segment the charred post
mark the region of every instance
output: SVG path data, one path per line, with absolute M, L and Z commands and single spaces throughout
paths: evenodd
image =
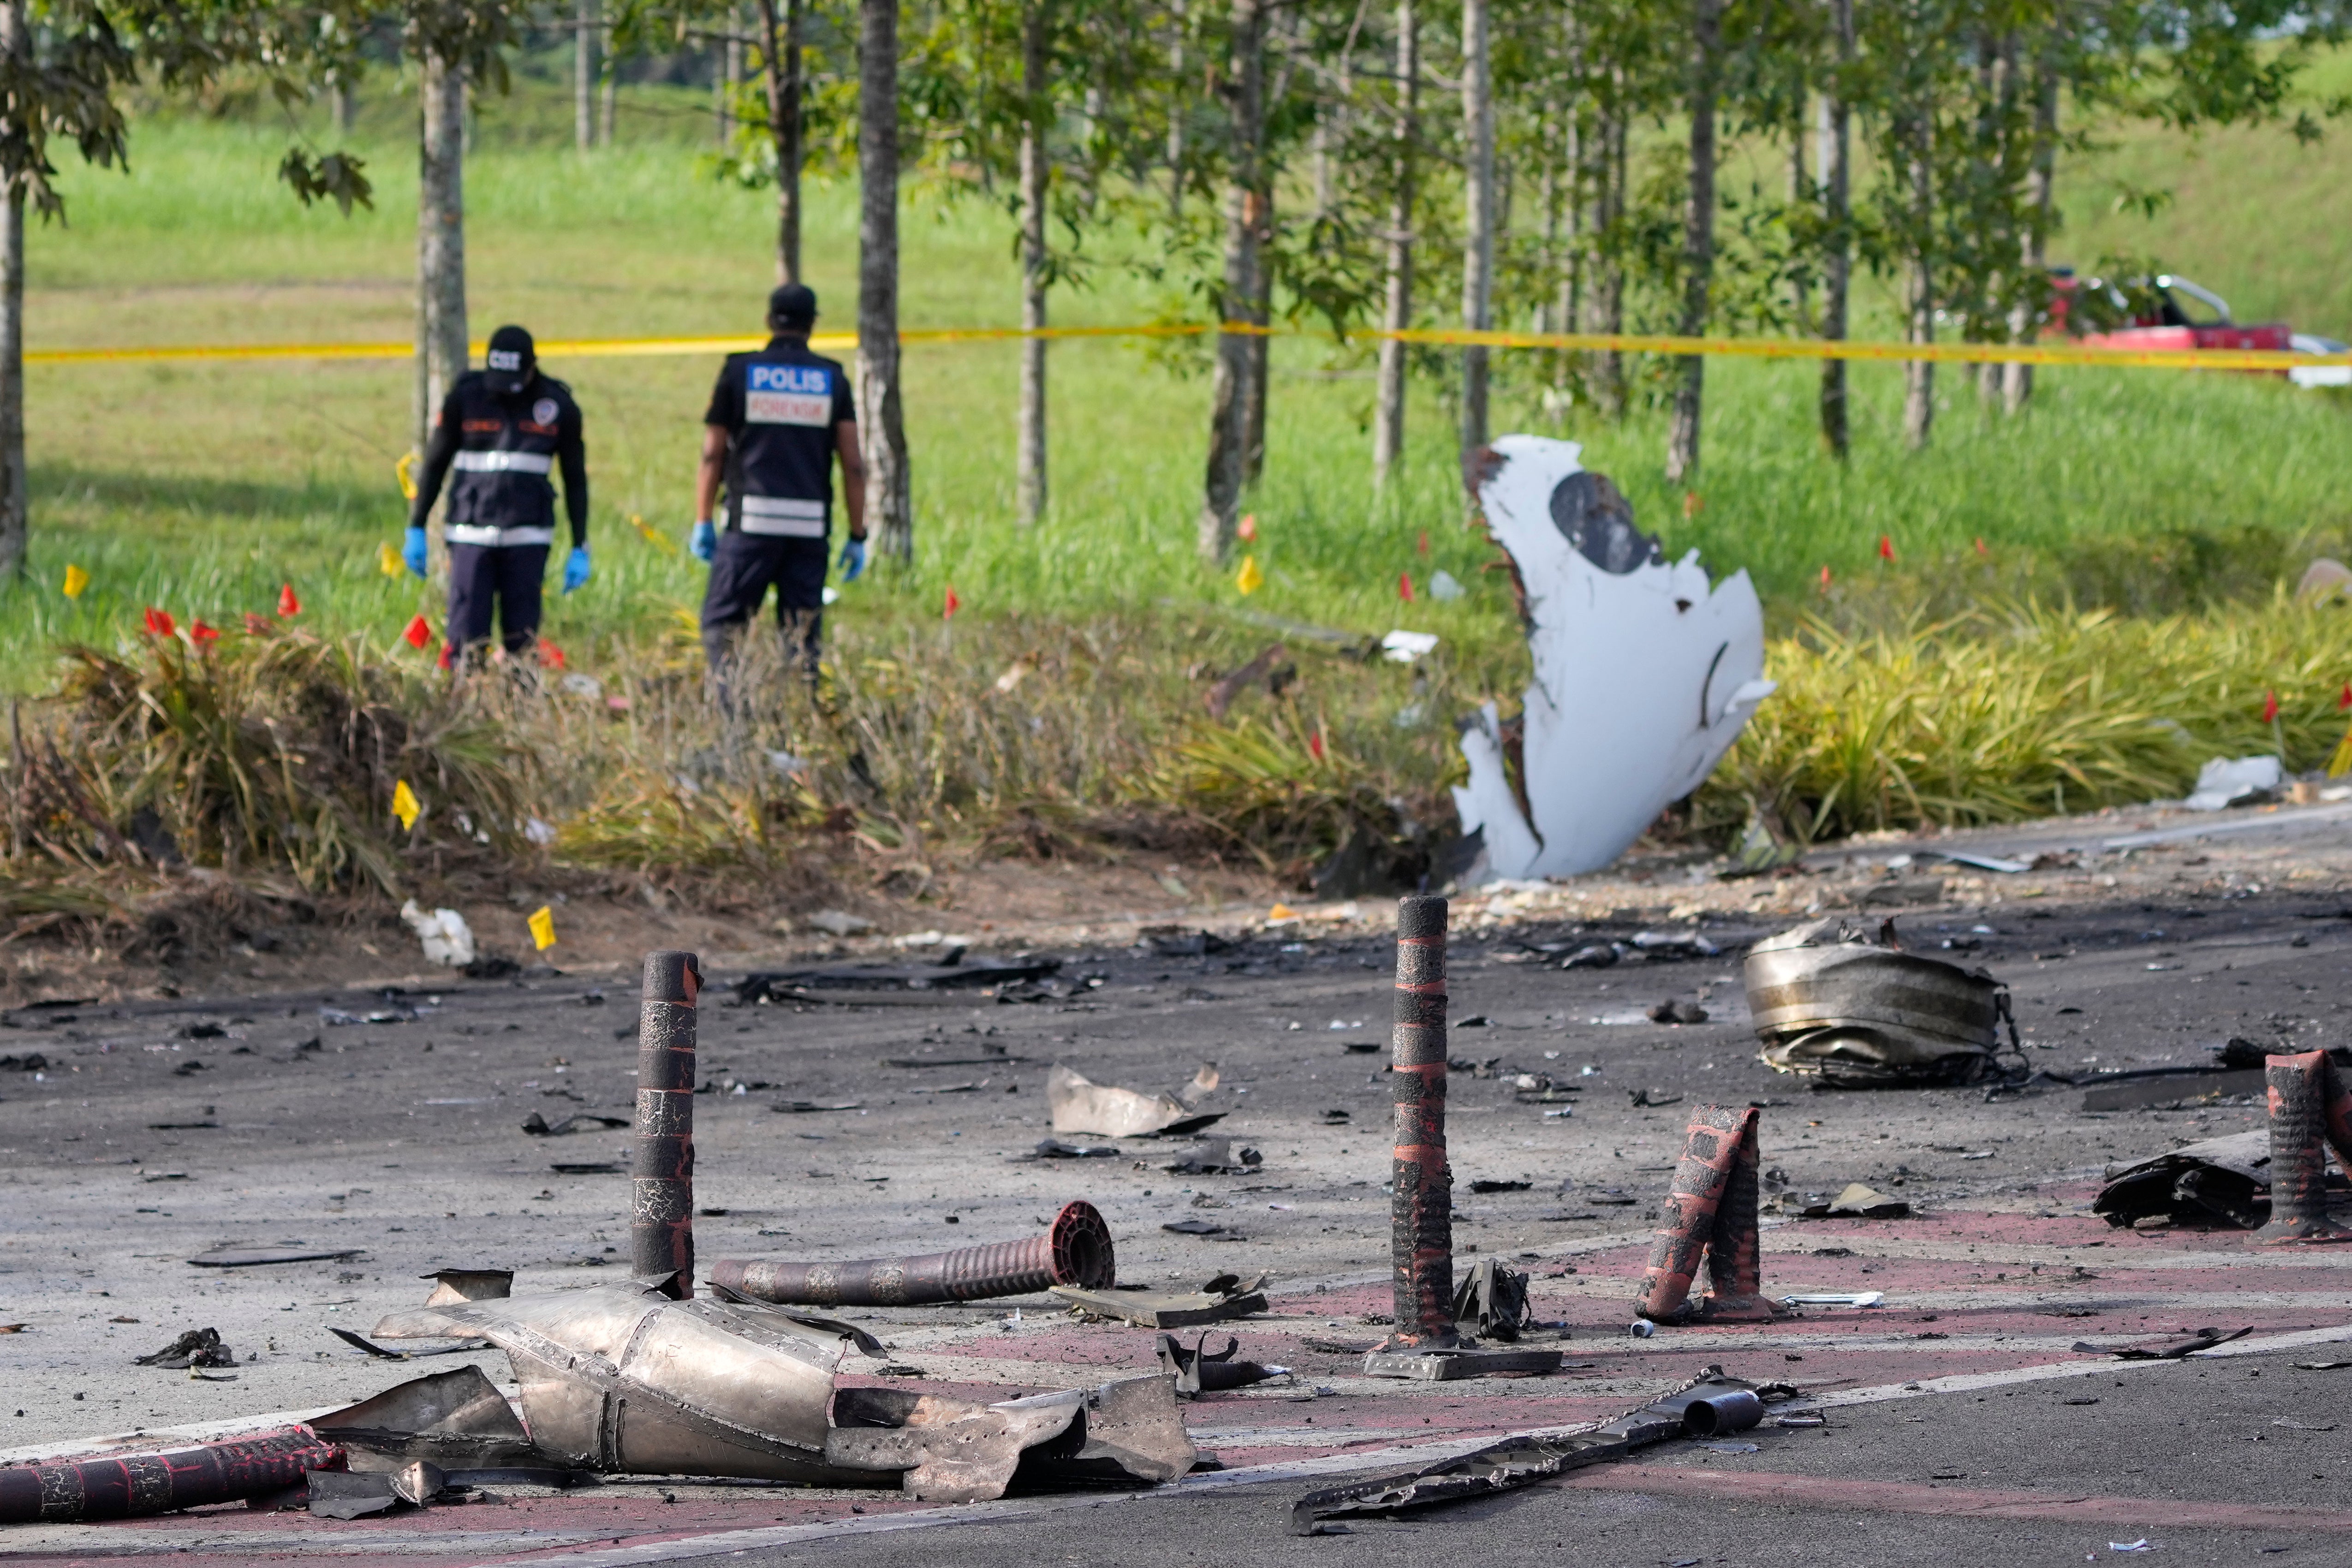
M 299 1426 L 189 1448 L 160 1453 L 0 1468 L 0 1523 L 53 1522 L 130 1518 L 268 1496 L 301 1483 L 308 1469 L 342 1469 L 348 1460 L 343 1447 Z
M 1689 1293 L 1699 1265 L 1717 1235 L 1717 1217 L 1734 1177 L 1743 1140 L 1752 1139 L 1756 1110 L 1707 1105 L 1697 1108 L 1688 1124 L 1685 1147 L 1678 1162 L 1645 1273 L 1637 1310 L 1643 1317 L 1658 1321 L 1681 1321 L 1690 1317 Z
M 1417 895 L 1399 900 L 1391 1077 L 1395 1120 L 1392 1180 L 1393 1348 L 1449 1346 L 1454 1343 L 1450 1205 L 1452 1181 L 1445 1140 L 1447 1042 L 1446 952 L 1448 906 L 1444 898 Z
M 2334 1224 L 2327 1216 L 2326 1191 L 2330 1066 L 2325 1051 L 2272 1055 L 2265 1059 L 2270 1138 L 2271 1215 L 2255 1240 L 2266 1245 L 2352 1240 L 2352 1232 Z
M 906 1258 L 824 1263 L 728 1258 L 713 1264 L 710 1284 L 717 1294 L 779 1304 L 836 1306 L 915 1305 L 1034 1294 L 1058 1284 L 1104 1290 L 1117 1282 L 1113 1240 L 1106 1224 L 1092 1205 L 1080 1201 L 1066 1205 L 1046 1234 L 1022 1241 L 992 1244 Z
M 649 1281 L 667 1276 L 663 1290 L 683 1300 L 693 1295 L 693 1096 L 696 1086 L 697 1004 L 701 979 L 697 954 L 659 949 L 646 957 L 642 994 L 632 1192 L 632 1268 L 634 1277 Z
M 1708 1247 L 1709 1292 L 1702 1304 L 1701 1315 L 1715 1321 L 1759 1321 L 1779 1316 L 1779 1310 L 1762 1293 L 1760 1260 L 1759 1112 L 1751 1107 L 1745 1113 L 1731 1171 L 1717 1205 Z

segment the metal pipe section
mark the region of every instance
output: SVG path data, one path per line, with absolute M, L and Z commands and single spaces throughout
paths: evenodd
M 129 1518 L 267 1496 L 302 1483 L 307 1470 L 344 1468 L 346 1450 L 299 1426 L 188 1448 L 158 1453 L 0 1468 L 0 1523 L 52 1522 Z
M 911 1258 L 834 1263 L 728 1258 L 713 1263 L 710 1280 L 714 1291 L 780 1305 L 856 1306 L 920 1305 L 1038 1293 L 1055 1284 L 1108 1289 L 1117 1281 L 1113 1240 L 1106 1223 L 1092 1205 L 1078 1200 L 1064 1206 L 1046 1234 L 1018 1242 L 1003 1242 Z
M 2254 1239 L 2263 1245 L 2352 1240 L 2352 1231 L 2336 1225 L 2327 1217 L 2326 1187 L 2329 1061 L 2325 1051 L 2272 1055 L 2266 1058 L 2266 1083 L 2269 1111 L 2271 1216 Z
M 1448 904 L 1442 897 L 1412 896 L 1399 900 L 1391 1074 L 1395 1118 L 1391 1205 L 1394 1330 L 1385 1348 L 1447 1347 L 1458 1342 L 1453 1318 L 1451 1213 L 1452 1177 L 1446 1150 L 1447 1027 L 1446 954 Z
M 1757 1112 L 1753 1108 L 1697 1107 L 1687 1127 L 1685 1148 L 1679 1158 L 1636 1306 L 1640 1315 L 1655 1321 L 1678 1321 L 1689 1316 L 1688 1294 L 1699 1264 L 1715 1236 L 1717 1213 L 1737 1165 L 1743 1139 L 1750 1133 Z
M 631 1254 L 633 1277 L 646 1281 L 668 1277 L 661 1289 L 677 1300 L 693 1295 L 693 1096 L 696 1085 L 697 1005 L 701 980 L 696 953 L 657 949 L 646 956 L 642 992 L 632 1190 Z

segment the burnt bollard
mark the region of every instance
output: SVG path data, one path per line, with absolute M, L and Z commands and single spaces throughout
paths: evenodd
M 2337 1098 L 2328 1057 L 2325 1051 L 2272 1055 L 2266 1058 L 2266 1082 L 2269 1115 L 2271 1216 L 2254 1239 L 2263 1245 L 2352 1241 L 2352 1231 L 2336 1225 L 2327 1216 L 2326 1185 L 2330 1111 L 2341 1110 L 2330 1102 Z
M 1394 1127 L 1391 1204 L 1394 1331 L 1387 1342 L 1391 1349 L 1445 1347 L 1456 1342 L 1453 1309 L 1451 1211 L 1452 1173 L 1447 1157 L 1445 1122 L 1448 1068 L 1446 961 L 1448 904 L 1443 897 L 1415 896 L 1399 901 L 1391 1066 Z
M 1758 1110 L 1708 1105 L 1696 1108 L 1687 1126 L 1685 1146 L 1677 1164 L 1635 1308 L 1642 1318 L 1662 1323 L 1685 1322 L 1695 1315 L 1689 1295 L 1702 1262 L 1707 1268 L 1710 1290 L 1695 1314 L 1717 1320 L 1763 1320 L 1776 1314 L 1761 1293 L 1759 1224 Z
M 677 1300 L 693 1296 L 693 1097 L 696 1086 L 697 1003 L 701 981 L 697 954 L 661 949 L 646 955 L 642 994 L 632 1188 L 631 1259 L 633 1277 L 646 1281 L 664 1280 L 659 1289 Z
M 1395 1121 L 1391 1198 L 1394 1332 L 1365 1356 L 1365 1375 L 1443 1380 L 1504 1373 L 1539 1373 L 1556 1369 L 1562 1358 L 1558 1351 L 1486 1351 L 1461 1339 L 1455 1323 L 1451 1219 L 1452 1173 L 1447 1155 L 1445 1123 L 1448 1063 L 1446 962 L 1448 903 L 1442 896 L 1411 896 L 1399 900 L 1391 1075 Z

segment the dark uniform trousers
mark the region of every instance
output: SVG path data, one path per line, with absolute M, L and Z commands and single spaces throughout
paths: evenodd
M 534 647 L 542 615 L 542 584 L 551 546 L 524 544 L 496 546 L 452 543 L 447 546 L 450 574 L 447 638 L 452 649 L 464 650 L 487 643 L 491 636 L 494 603 L 504 648 L 510 657 L 523 656 Z
M 718 671 L 728 662 L 736 639 L 756 615 L 772 585 L 776 592 L 776 619 L 787 662 L 801 661 L 811 682 L 817 675 L 823 614 L 823 591 L 828 566 L 828 540 L 751 534 L 730 529 L 719 537 L 701 616 L 701 638 L 710 668 Z

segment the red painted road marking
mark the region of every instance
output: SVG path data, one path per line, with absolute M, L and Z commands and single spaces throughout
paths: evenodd
M 1619 1465 L 1589 1469 L 1554 1484 L 1564 1488 L 1763 1503 L 1858 1512 L 1935 1515 L 2012 1520 L 2047 1520 L 2116 1529 L 2180 1528 L 2352 1533 L 2352 1510 L 2273 1505 L 2207 1502 L 2104 1495 L 2000 1490 L 1686 1467 Z

